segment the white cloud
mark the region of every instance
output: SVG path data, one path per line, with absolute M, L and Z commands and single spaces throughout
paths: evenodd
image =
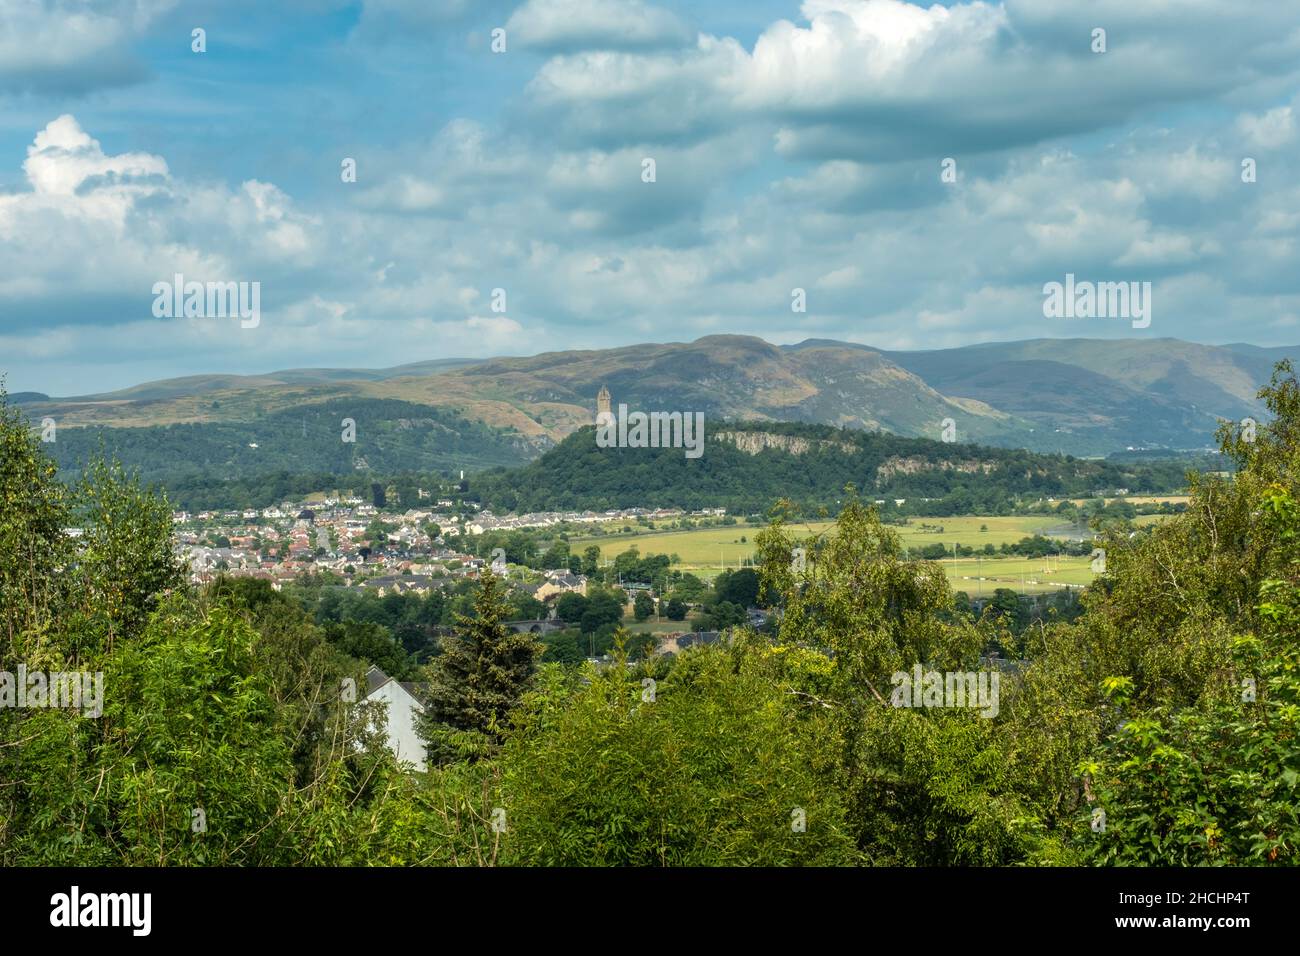
M 175 0 L 5 0 L 0 5 L 0 89 L 81 92 L 89 88 L 126 81 L 139 75 L 139 68 L 129 61 L 125 48 L 159 16 L 175 5 Z
M 495 346 L 517 342 L 517 336 L 524 331 L 524 327 L 518 322 L 506 316 L 472 316 L 463 323 L 466 334 L 472 333 L 476 336 L 484 336 Z
M 643 142 L 671 142 L 725 134 L 743 118 L 737 114 L 725 82 L 741 68 L 746 55 L 742 45 L 730 38 L 718 39 L 701 33 L 693 47 L 652 53 L 602 50 L 555 56 L 543 64 L 526 89 L 538 111 L 531 117 L 534 123 L 544 124 L 550 137 L 569 144 L 611 146 L 632 139 Z
M 733 78 L 738 102 L 756 105 L 822 109 L 868 100 L 896 92 L 910 80 L 925 80 L 928 87 L 938 79 L 913 75 L 912 70 L 938 48 L 954 52 L 988 45 L 1007 24 L 1004 9 L 979 3 L 948 8 L 936 5 L 926 9 L 896 0 L 807 0 L 801 10 L 810 24 L 805 28 L 780 20 L 759 37 L 744 73 Z
M 599 144 L 627 135 L 664 141 L 705 136 L 738 126 L 776 124 L 774 144 L 781 156 L 894 162 L 901 158 L 994 152 L 1124 123 L 1143 111 L 1242 92 L 1255 85 L 1295 80 L 1300 59 L 1300 31 L 1277 33 L 1277 16 L 1241 17 L 1230 0 L 1203 0 L 1177 5 L 1109 0 L 1083 8 L 1053 0 L 1011 0 L 1003 3 L 969 2 L 925 7 L 900 0 L 806 0 L 801 9 L 805 25 L 781 19 L 764 29 L 749 52 L 734 40 L 701 34 L 693 48 L 633 53 L 604 50 L 557 56 L 541 68 L 529 88 L 548 129 Z M 1091 29 L 1103 21 L 1111 29 L 1105 54 L 1091 52 Z M 1300 17 L 1300 0 L 1282 1 Z
M 1250 147 L 1267 150 L 1276 149 L 1294 141 L 1296 137 L 1296 124 L 1294 111 L 1291 106 L 1280 106 L 1259 114 L 1244 113 L 1238 118 L 1237 125 L 1238 130 Z
M 250 180 L 234 191 L 221 185 L 182 182 L 172 177 L 163 157 L 137 152 L 109 153 L 67 113 L 36 133 L 23 166 L 31 189 L 0 196 L 0 305 L 12 325 L 55 324 L 70 321 L 118 324 L 150 313 L 152 284 L 179 272 L 199 281 L 254 281 L 288 272 L 313 258 L 315 220 L 294 210 L 291 200 L 272 184 Z
M 830 289 L 856 288 L 861 280 L 861 272 L 857 267 L 847 266 L 827 273 L 819 278 L 815 284 L 817 288 Z
M 112 176 L 126 179 L 151 176 L 167 176 L 167 163 L 159 157 L 138 153 L 105 156 L 99 143 L 83 131 L 73 116 L 64 113 L 37 134 L 23 166 L 26 175 L 35 192 L 48 195 L 71 196 L 91 177 Z
M 582 49 L 647 49 L 685 45 L 695 36 L 688 26 L 674 13 L 638 0 L 529 0 L 513 13 L 506 25 L 507 38 L 526 47 L 544 51 L 570 51 Z

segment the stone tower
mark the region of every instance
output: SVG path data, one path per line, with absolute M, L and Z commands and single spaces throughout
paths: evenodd
M 597 396 L 597 422 L 600 424 L 602 415 L 612 416 L 610 391 L 603 384 Z

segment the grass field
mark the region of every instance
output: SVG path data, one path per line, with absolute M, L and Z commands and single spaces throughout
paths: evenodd
M 570 551 L 580 552 L 592 544 L 600 546 L 602 559 L 609 560 L 634 545 L 642 555 L 655 554 L 678 554 L 683 568 L 705 568 L 736 567 L 742 559 L 752 556 L 754 548 L 754 537 L 763 526 L 737 525 L 728 527 L 708 528 L 676 532 L 648 532 L 570 539 Z M 831 526 L 826 521 L 809 526 L 819 531 Z
M 950 549 L 954 543 L 970 547 L 981 547 L 986 543 L 997 547 L 1004 543 L 1011 544 L 1036 534 L 1048 535 L 1049 530 L 1064 525 L 1060 518 L 1043 516 L 981 517 L 976 515 L 944 518 L 910 518 L 907 525 L 894 527 L 906 547 L 914 548 L 941 542 Z
M 675 532 L 650 531 L 570 540 L 572 550 L 579 552 L 593 543 L 601 548 L 602 559 L 608 560 L 635 545 L 642 554 L 676 554 L 682 559 L 677 568 L 711 580 L 725 567 L 735 569 L 754 554 L 754 537 L 762 527 L 758 526 L 740 525 Z M 953 589 L 968 592 L 973 598 L 1004 586 L 1028 594 L 1062 590 L 1064 585 L 1086 586 L 1093 578 L 1089 556 L 1062 557 L 1049 560 L 1014 557 L 943 559 L 942 565 Z M 940 542 L 950 550 L 954 543 L 976 548 L 989 543 L 995 547 L 1037 534 L 1053 538 L 1069 529 L 1059 518 L 1047 516 L 984 517 L 965 516 L 945 518 L 913 518 L 905 525 L 891 527 L 909 550 Z M 832 523 L 819 522 L 787 526 L 795 536 L 824 532 Z M 1164 516 L 1140 516 L 1135 523 L 1146 526 L 1164 520 Z
M 737 525 L 676 532 L 647 532 L 571 539 L 571 549 L 579 552 L 593 543 L 601 548 L 602 560 L 610 560 L 634 545 L 641 554 L 677 554 L 681 560 L 677 568 L 710 580 L 725 568 L 737 568 L 754 554 L 754 538 L 762 526 Z M 1058 590 L 1061 584 L 1087 584 L 1092 578 L 1088 558 L 1061 558 L 1058 570 L 1044 571 L 1044 561 L 1013 558 L 944 560 L 943 565 L 954 590 L 965 590 L 973 596 L 1002 587 L 1012 587 L 1027 594 Z M 1018 542 L 1021 538 L 1064 527 L 1058 518 L 1043 516 L 996 517 L 965 516 L 945 518 L 913 518 L 905 525 L 892 527 L 908 550 L 940 542 L 949 548 L 955 543 L 971 547 Z M 832 526 L 828 521 L 788 526 L 797 537 L 820 533 Z
M 1168 519 L 1168 515 L 1139 515 L 1133 520 L 1133 524 L 1137 527 L 1145 527 L 1159 523 Z
M 1031 594 L 1064 590 L 1064 585 L 1087 585 L 1093 579 L 1090 558 L 1086 556 L 1075 557 L 1064 556 L 1048 560 L 1013 557 L 981 560 L 965 558 L 956 561 L 946 560 L 941 562 L 953 591 L 965 591 L 970 597 L 989 596 L 998 588 L 1010 588 L 1020 593 Z
M 1121 498 L 1112 497 L 1104 499 L 1106 504 L 1117 502 L 1127 502 L 1135 505 L 1168 503 L 1173 505 L 1186 504 L 1191 500 L 1189 495 L 1135 495 Z M 1096 499 L 1080 498 L 1069 499 L 1076 505 L 1081 505 L 1088 501 Z
M 736 567 L 754 552 L 754 538 L 762 526 L 736 525 L 676 532 L 646 532 L 571 539 L 570 548 L 578 553 L 593 543 L 601 548 L 602 559 L 609 560 L 634 545 L 642 554 L 678 554 L 683 569 L 718 570 L 724 567 Z M 964 516 L 945 518 L 912 518 L 907 525 L 889 527 L 901 537 L 904 547 L 911 549 L 940 542 L 950 549 L 954 543 L 972 547 L 1013 543 L 1033 534 L 1046 534 L 1048 530 L 1062 525 L 1060 519 L 1045 516 L 995 517 Z M 801 537 L 824 531 L 831 526 L 830 521 L 788 525 L 791 534 Z

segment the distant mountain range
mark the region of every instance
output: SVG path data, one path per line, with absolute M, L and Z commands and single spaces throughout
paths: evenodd
M 593 421 L 596 393 L 602 385 L 633 410 L 700 411 L 709 419 L 806 422 L 938 439 L 951 418 L 957 441 L 1081 456 L 1103 456 L 1128 449 L 1202 450 L 1210 446 L 1218 420 L 1265 415 L 1255 396 L 1278 360 L 1300 353 L 1300 348 L 1263 348 L 1242 344 L 1206 346 L 1169 338 L 1140 340 L 1045 339 L 903 353 L 823 339 L 780 347 L 750 336 L 714 335 L 688 343 L 646 344 L 604 350 L 553 352 L 524 358 L 442 359 L 383 369 L 296 369 L 257 375 L 202 375 L 152 382 L 105 394 L 53 397 L 31 392 L 10 396 L 35 422 L 49 415 L 60 425 L 58 457 L 67 465 L 101 436 L 108 450 L 124 449 L 123 460 L 161 475 L 180 462 L 193 469 L 229 469 L 239 474 L 262 466 L 302 470 L 465 468 L 524 463 Z M 347 416 L 357 421 L 357 444 L 341 449 L 337 422 Z

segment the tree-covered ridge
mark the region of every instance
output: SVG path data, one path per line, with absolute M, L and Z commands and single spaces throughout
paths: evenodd
M 270 413 L 248 422 L 212 422 L 133 427 L 61 427 L 47 449 L 62 471 L 75 474 L 87 462 L 103 452 L 113 456 L 147 480 L 182 488 L 216 474 L 224 481 L 245 482 L 277 473 L 349 476 L 362 472 L 389 474 L 406 471 L 476 470 L 491 466 L 522 463 L 537 452 L 523 437 L 468 420 L 447 409 L 389 399 L 343 398 Z M 345 441 L 346 419 L 354 423 L 354 441 Z
M 808 505 L 837 505 L 846 482 L 883 497 L 944 499 L 922 510 L 934 514 L 998 513 L 1020 495 L 1086 495 L 1100 489 L 1128 488 L 1133 493 L 1175 492 L 1184 486 L 1185 460 L 1118 463 L 902 437 L 885 433 L 788 422 L 706 423 L 707 451 L 699 460 L 687 461 L 679 449 L 598 449 L 592 428 L 580 430 L 533 463 L 502 468 L 534 454 L 519 437 L 463 422 L 447 413 L 408 403 L 371 400 L 360 414 L 352 402 L 330 403 L 308 417 L 305 437 L 302 412 L 286 413 L 257 426 L 229 424 L 179 425 L 139 429 L 61 429 L 47 449 L 66 479 L 99 454 L 111 454 L 162 487 L 176 506 L 190 511 L 259 508 L 334 490 L 368 499 L 372 483 L 407 489 L 401 503 L 414 502 L 416 487 L 432 488 L 454 481 L 461 470 L 488 469 L 470 477 L 470 498 L 498 510 L 534 511 L 628 507 L 722 507 L 754 514 L 784 496 Z M 774 446 L 753 456 L 737 446 L 737 436 L 749 435 L 810 446 L 794 455 Z M 356 418 L 356 444 L 341 441 L 343 417 Z
M 1090 494 L 1099 489 L 1127 488 L 1132 493 L 1172 492 L 1185 486 L 1184 465 L 1176 462 L 1116 464 L 1110 462 L 902 437 L 891 434 L 795 423 L 706 422 L 706 447 L 701 457 L 689 460 L 680 448 L 599 448 L 594 427 L 581 429 L 534 462 L 517 469 L 494 469 L 470 479 L 470 492 L 493 509 L 525 511 L 643 507 L 725 507 L 739 513 L 763 512 L 782 497 L 806 506 L 834 506 L 843 499 L 843 488 L 851 483 L 866 496 L 944 498 L 944 513 L 999 513 L 1015 496 L 1062 496 Z M 771 435 L 800 440 L 800 452 L 770 446 L 753 454 L 738 447 L 734 435 Z
M 998 612 L 976 616 L 956 600 L 935 566 L 901 558 L 897 537 L 870 504 L 849 494 L 833 528 L 809 538 L 781 513 L 759 538 L 761 599 L 777 612 L 773 634 L 735 627 L 731 641 L 611 666 L 532 664 L 536 649 L 501 630 L 506 608 L 488 585 L 456 626 L 456 653 L 424 672 L 443 704 L 432 712 L 447 746 L 427 774 L 407 773 L 379 742 L 373 708 L 345 693 L 366 669 L 292 596 L 255 581 L 188 589 L 169 544 L 168 506 L 113 463 L 94 467 L 75 488 L 64 488 L 39 442 L 0 397 L 0 670 L 87 671 L 104 675 L 103 714 L 91 717 L 66 708 L 0 706 L 0 864 L 866 865 L 1295 865 L 1300 851 L 1300 680 L 1296 657 L 1300 641 L 1300 386 L 1284 363 L 1262 395 L 1274 417 L 1252 436 L 1225 426 L 1221 445 L 1238 467 L 1234 477 L 1194 476 L 1187 511 L 1142 532 L 1120 521 L 1107 526 L 1105 571 L 1083 597 L 1083 614 L 1011 632 Z M 900 705 L 890 686 L 914 670 L 999 675 L 1001 696 L 993 713 L 966 706 Z M 1014 660 L 988 661 L 991 647 L 1006 648 Z M 64 535 L 74 518 L 84 538 Z

